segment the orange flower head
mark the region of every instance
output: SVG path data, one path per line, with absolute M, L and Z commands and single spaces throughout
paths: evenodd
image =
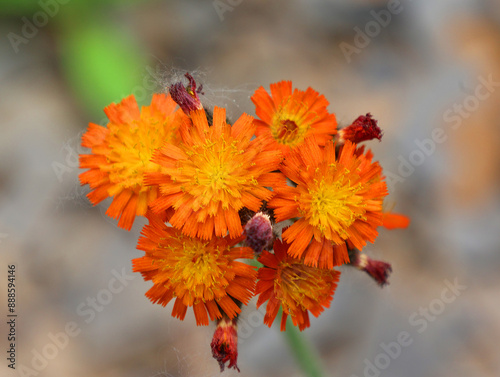
M 287 315 L 291 317 L 293 324 L 303 330 L 310 326 L 309 317 L 309 311 L 317 318 L 325 308 L 329 307 L 341 273 L 332 269 L 321 269 L 303 264 L 303 260 L 291 257 L 287 253 L 289 245 L 277 239 L 274 244 L 274 255 L 264 250 L 259 260 L 265 267 L 259 268 L 256 294 L 260 295 L 257 303 L 258 307 L 268 300 L 264 323 L 271 326 L 281 306 L 283 311 L 281 322 L 281 331 L 285 331 Z
M 329 268 L 349 262 L 347 246 L 361 249 L 368 241 L 373 242 L 378 235 L 377 227 L 382 225 L 382 207 L 383 199 L 387 194 L 387 188 L 382 176 L 382 170 L 378 162 L 372 162 L 372 155 L 369 150 L 365 155 L 363 147 L 356 149 L 356 145 L 347 140 L 336 158 L 334 143 L 328 143 L 324 149 L 320 148 L 314 140 L 307 140 L 305 144 L 290 154 L 283 164 L 281 170 L 289 179 L 296 183 L 297 187 L 275 187 L 275 196 L 267 205 L 274 210 L 277 222 L 296 217 L 301 217 L 283 233 L 283 238 L 290 243 L 289 253 L 293 256 L 299 258 L 304 256 L 306 264 L 323 268 Z
M 151 204 L 153 211 L 159 212 L 172 207 L 175 211 L 169 222 L 188 236 L 210 239 L 215 235 L 223 238 L 228 232 L 231 238 L 240 236 L 243 231 L 238 211 L 244 207 L 257 212 L 263 201 L 271 198 L 272 192 L 265 187 L 285 182 L 281 173 L 273 173 L 278 167 L 283 157 L 279 151 L 267 149 L 268 141 L 258 138 L 251 140 L 255 130 L 252 117 L 244 114 L 231 126 L 226 123 L 225 109 L 215 107 L 213 115 L 213 125 L 209 126 L 204 109 L 195 110 L 190 113 L 192 125 L 187 122 L 182 125 L 180 130 L 182 141 L 176 145 L 167 143 L 154 155 L 153 160 L 163 168 L 162 172 L 148 175 L 146 181 L 150 184 L 159 184 L 161 196 Z
M 235 260 L 239 258 L 253 258 L 253 250 L 247 247 L 233 247 L 244 238 L 214 238 L 209 241 L 189 237 L 172 227 L 168 227 L 158 216 L 149 214 L 150 224 L 145 226 L 137 248 L 146 252 L 145 256 L 133 260 L 133 272 L 141 272 L 145 280 L 152 280 L 154 286 L 145 294 L 151 301 L 165 306 L 175 297 L 172 316 L 183 320 L 189 307 L 193 307 L 197 325 L 208 325 L 210 320 L 220 319 L 224 313 L 230 320 L 241 312 L 240 303 L 247 304 L 253 294 L 255 286 L 256 272 L 253 267 Z
M 170 97 L 163 94 L 154 94 L 150 106 L 143 107 L 140 111 L 133 95 L 126 98 L 118 104 L 112 104 L 105 108 L 105 112 L 110 121 L 106 128 L 90 122 L 87 132 L 82 136 L 82 146 L 92 149 L 92 154 L 80 156 L 80 168 L 89 170 L 80 174 L 79 178 L 82 185 L 89 184 L 92 190 L 87 196 L 94 206 L 110 196 L 114 198 L 106 213 L 111 217 L 119 220 L 118 225 L 123 228 L 130 230 L 136 215 L 145 215 L 148 205 L 158 194 L 158 187 L 144 186 L 143 179 L 144 173 L 159 171 L 160 167 L 150 161 L 154 150 L 160 147 L 164 142 L 176 140 L 180 121 L 183 115 L 181 111 L 174 111 L 177 105 Z
M 287 80 L 270 85 L 271 95 L 261 86 L 251 98 L 256 107 L 256 113 L 260 120 L 256 120 L 257 128 L 256 135 L 265 135 L 273 140 L 275 147 L 280 149 L 286 155 L 293 149 L 302 144 L 307 137 L 315 135 L 317 142 L 323 146 L 336 132 L 337 121 L 334 114 L 330 114 L 326 108 L 329 104 L 325 97 L 311 88 L 304 91 L 296 89 L 292 92 L 292 83 Z

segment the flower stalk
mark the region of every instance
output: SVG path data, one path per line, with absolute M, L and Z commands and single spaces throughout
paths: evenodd
M 318 356 L 318 352 L 306 338 L 292 323 L 291 319 L 289 317 L 287 329 L 284 333 L 286 339 L 291 351 L 292 352 L 297 363 L 307 377 L 324 377 L 325 375 L 321 365 L 321 361 Z

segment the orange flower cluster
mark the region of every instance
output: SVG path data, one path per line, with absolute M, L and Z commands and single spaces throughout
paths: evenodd
M 200 99 L 201 92 L 192 76 L 186 73 L 189 83 L 185 86 L 180 82 L 171 86 L 168 94 L 155 94 L 150 105 L 140 110 L 133 96 L 104 108 L 109 120 L 107 127 L 91 124 L 82 138 L 82 145 L 91 149 L 91 154 L 80 156 L 80 167 L 88 170 L 80 174 L 80 183 L 90 185 L 89 200 L 95 205 L 109 197 L 113 198 L 106 214 L 118 220 L 118 226 L 130 230 L 136 216 L 145 216 L 150 222 L 143 228 L 137 248 L 146 254 L 133 260 L 133 270 L 154 284 L 145 295 L 153 302 L 165 306 L 173 300 L 172 316 L 183 320 L 191 307 L 197 325 L 208 325 L 211 320 L 218 324 L 211 346 L 213 354 L 223 370 L 226 362 L 237 370 L 237 320 L 242 309 L 256 295 L 258 306 L 267 303 L 264 323 L 270 326 L 281 310 L 281 330 L 285 331 L 288 316 L 301 331 L 310 326 L 309 313 L 317 317 L 331 302 L 340 277 L 335 267 L 348 264 L 366 272 L 382 286 L 386 283 L 391 268 L 389 264 L 372 260 L 360 252 L 367 242 L 375 242 L 379 226 L 390 228 L 407 227 L 406 216 L 384 212 L 384 199 L 388 193 L 381 166 L 373 160 L 373 154 L 357 144 L 374 138 L 381 139 L 381 132 L 371 115 L 360 116 L 350 126 L 337 130 L 336 116 L 328 111 L 328 100 L 313 89 L 293 89 L 289 80 L 271 84 L 269 93 L 261 86 L 251 98 L 258 119 L 244 113 L 234 122 L 229 122 L 224 108 L 205 109 Z M 275 224 L 288 222 L 281 235 Z M 252 265 L 244 262 L 250 259 L 256 259 Z

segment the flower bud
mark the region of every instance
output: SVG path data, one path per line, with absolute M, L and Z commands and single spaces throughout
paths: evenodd
M 217 360 L 220 366 L 221 372 L 223 372 L 225 367 L 225 363 L 229 361 L 228 368 L 233 368 L 240 371 L 237 365 L 238 350 L 237 349 L 237 331 L 236 318 L 232 319 L 232 320 L 224 316 L 217 321 L 217 327 L 211 343 L 212 353 L 213 357 Z
M 373 119 L 371 114 L 369 112 L 364 116 L 360 116 L 350 125 L 338 131 L 339 139 L 339 143 L 342 144 L 347 140 L 348 140 L 356 144 L 377 138 L 380 142 L 382 136 L 382 132 L 377 125 L 377 120 Z
M 258 256 L 263 250 L 271 245 L 273 240 L 273 231 L 272 226 L 269 215 L 267 215 L 261 212 L 258 212 L 249 220 L 245 226 L 244 230 L 246 237 L 246 245 L 253 249 Z
M 360 270 L 364 271 L 378 283 L 382 287 L 388 283 L 388 278 L 391 272 L 392 272 L 392 268 L 390 264 L 385 262 L 374 260 L 370 258 L 365 254 L 357 252 L 353 258 L 351 264 Z
M 189 85 L 184 86 L 182 82 L 176 83 L 169 87 L 169 92 L 174 101 L 179 105 L 185 114 L 189 116 L 190 113 L 195 110 L 199 110 L 203 108 L 198 95 L 203 87 L 200 87 L 197 91 L 196 83 L 193 77 L 188 73 L 186 73 L 185 76 L 189 81 Z

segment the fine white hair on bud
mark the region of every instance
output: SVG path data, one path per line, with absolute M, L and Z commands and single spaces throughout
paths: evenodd
M 265 214 L 261 212 L 258 212 L 248 221 L 244 228 L 246 237 L 246 245 L 252 248 L 257 255 L 261 253 L 264 249 L 268 247 L 272 244 L 273 236 L 273 231 L 271 221 L 269 215 Z

